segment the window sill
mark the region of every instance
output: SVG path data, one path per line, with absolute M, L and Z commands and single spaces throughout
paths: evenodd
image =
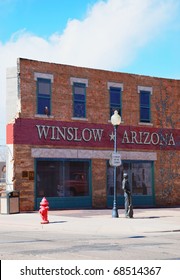
M 151 126 L 153 126 L 153 123 L 141 122 L 139 122 L 138 125 Z
M 35 114 L 35 117 L 40 118 L 45 118 L 49 119 L 50 118 L 54 118 L 54 116 L 50 115 L 49 116 L 45 114 Z
M 89 121 L 88 120 L 87 118 L 83 118 L 73 117 L 70 119 L 75 120 Z

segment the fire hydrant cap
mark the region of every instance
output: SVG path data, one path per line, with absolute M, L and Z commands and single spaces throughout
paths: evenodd
M 41 200 L 40 205 L 43 205 L 48 206 L 49 204 L 49 203 L 45 197 L 43 197 L 42 202 Z

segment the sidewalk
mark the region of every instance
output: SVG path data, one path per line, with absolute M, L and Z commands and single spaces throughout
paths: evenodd
M 119 218 L 112 218 L 112 210 L 107 209 L 103 210 L 67 210 L 49 211 L 49 224 L 42 225 L 40 216 L 38 212 L 4 215 L 0 215 L 0 240 L 1 244 L 0 249 L 0 255 L 1 259 L 21 259 L 25 258 L 30 259 L 55 259 L 115 259 L 180 259 L 180 208 L 157 208 L 153 209 L 134 209 L 134 219 L 129 219 L 125 218 L 123 209 L 119 209 Z

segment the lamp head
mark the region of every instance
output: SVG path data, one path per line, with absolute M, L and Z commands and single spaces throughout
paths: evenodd
M 111 117 L 111 122 L 113 126 L 117 126 L 120 125 L 121 121 L 121 119 L 120 115 L 119 115 L 117 110 L 115 110 L 113 115 Z

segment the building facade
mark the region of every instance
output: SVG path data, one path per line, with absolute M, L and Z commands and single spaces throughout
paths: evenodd
M 122 120 L 117 130 L 117 149 L 121 156 L 122 164 L 117 169 L 117 207 L 123 207 L 123 194 L 121 185 L 123 172 L 128 172 L 133 198 L 133 206 L 140 207 L 173 206 L 180 205 L 179 156 L 180 145 L 179 138 L 179 126 L 180 80 L 167 79 L 108 71 L 22 59 L 18 59 L 17 67 L 7 70 L 7 137 L 8 155 L 6 173 L 8 190 L 20 190 L 20 211 L 31 211 L 39 208 L 40 201 L 44 196 L 48 199 L 51 209 L 82 208 L 111 208 L 113 204 L 113 167 L 109 164 L 114 145 L 114 130 L 110 120 L 114 110 L 118 110 Z

